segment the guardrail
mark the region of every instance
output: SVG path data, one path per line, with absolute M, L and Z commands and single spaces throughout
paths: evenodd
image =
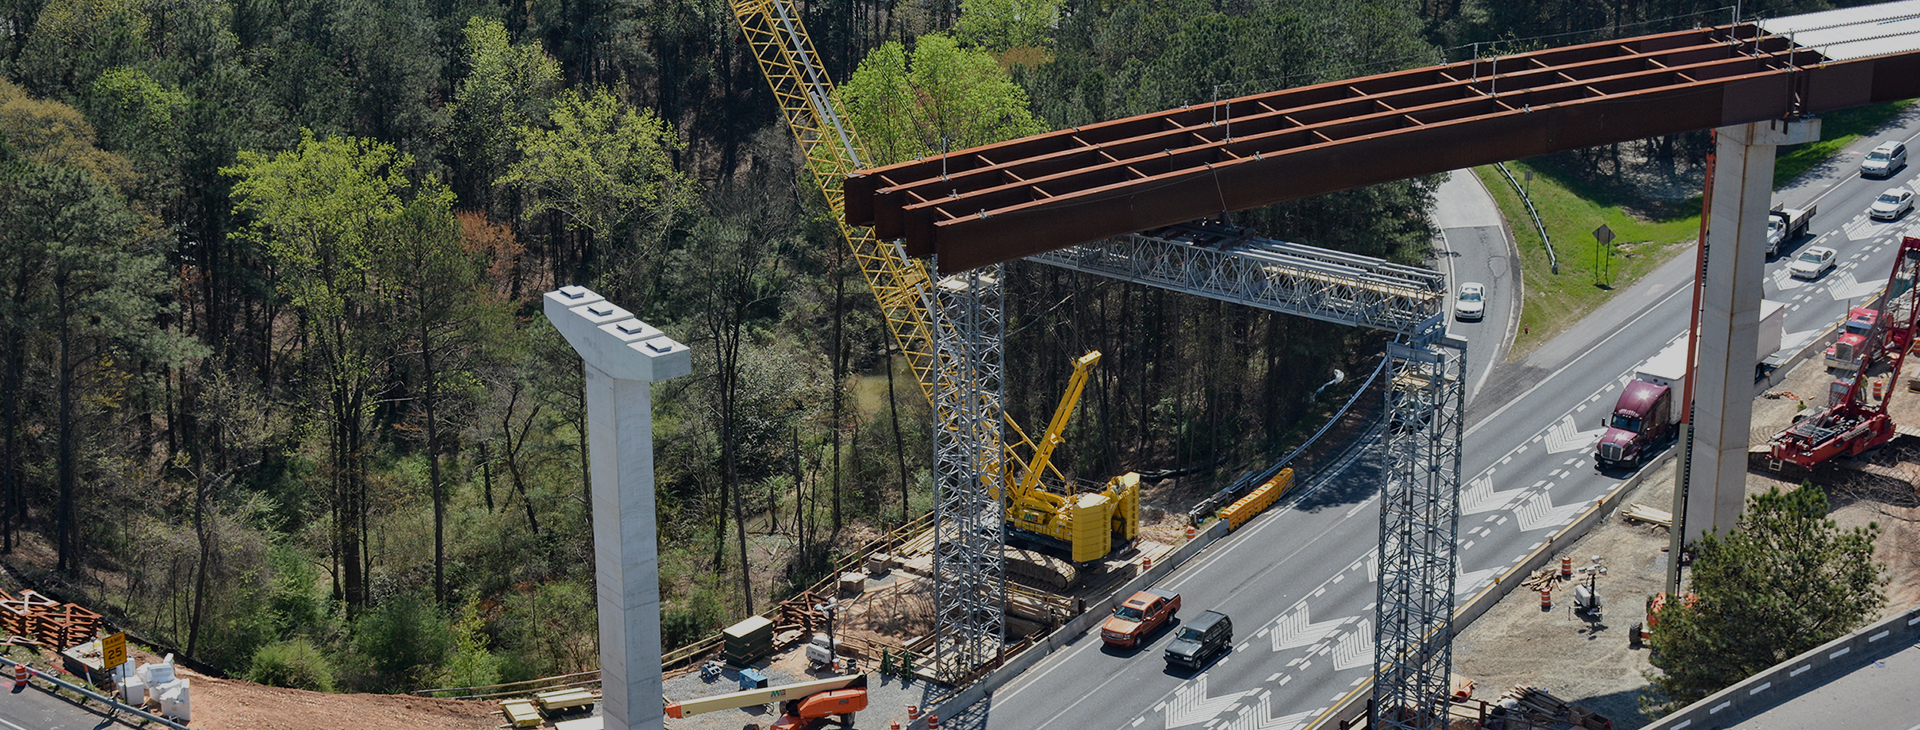
M 1530 199 L 1530 197 L 1503 163 L 1495 163 L 1498 169 L 1514 188 L 1526 207 L 1535 224 L 1538 231 L 1543 240 L 1549 259 L 1552 273 L 1558 274 L 1557 257 L 1543 223 Z
M 1218 511 L 1243 496 L 1255 486 L 1269 481 L 1308 448 L 1312 446 L 1349 412 L 1363 394 L 1367 393 L 1386 367 L 1388 359 L 1383 358 L 1380 365 L 1355 391 L 1335 414 L 1331 417 L 1307 440 L 1280 459 L 1260 472 L 1251 472 L 1241 477 L 1228 487 L 1208 497 L 1189 510 L 1189 524 L 1197 526 Z M 1304 473 L 1295 473 L 1296 481 L 1305 481 L 1313 475 Z
M 1870 652 L 1920 639 L 1920 606 L 1915 606 L 1776 665 L 1645 726 L 1643 730 L 1685 730 L 1698 727 L 1725 727 L 1751 711 L 1769 708 L 1827 680 L 1844 665 L 1867 661 Z
M 158 723 L 174 730 L 193 730 L 186 725 L 175 721 L 120 702 L 86 687 L 61 680 L 46 672 L 34 669 L 30 665 L 26 667 L 31 677 L 36 677 L 62 688 L 75 692 L 87 698 L 109 706 L 113 712 L 123 711 L 147 721 Z M 0 667 L 10 672 L 15 665 L 24 664 L 4 657 L 0 657 Z

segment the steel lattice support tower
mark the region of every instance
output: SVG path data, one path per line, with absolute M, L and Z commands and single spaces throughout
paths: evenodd
M 1464 406 L 1465 340 L 1446 337 L 1430 345 L 1392 343 L 1388 348 L 1390 381 L 1385 389 L 1389 429 L 1385 441 L 1388 469 L 1381 496 L 1378 592 L 1376 612 L 1373 728 L 1446 728 L 1457 555 L 1455 548 Z
M 954 376 L 938 379 L 934 458 L 936 499 L 934 565 L 935 589 L 935 672 L 941 679 L 957 685 L 975 669 L 998 657 L 1004 638 L 1004 509 L 990 483 L 1003 477 L 1005 453 L 1003 442 L 1003 293 L 997 264 L 944 278 L 929 294 L 926 308 L 936 321 L 934 341 L 938 367 Z

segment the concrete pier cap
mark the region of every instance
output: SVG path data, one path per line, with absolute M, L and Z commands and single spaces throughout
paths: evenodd
M 602 695 L 601 718 L 603 730 L 656 730 L 664 727 L 658 577 L 658 554 L 651 410 L 651 383 L 691 374 L 690 349 L 584 286 L 567 286 L 544 294 L 544 313 L 583 359 L 590 481 Z

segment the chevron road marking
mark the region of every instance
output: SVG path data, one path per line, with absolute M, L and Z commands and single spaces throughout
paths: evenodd
M 1603 432 L 1604 428 L 1582 431 L 1577 431 L 1571 415 L 1565 415 L 1548 430 L 1546 438 L 1546 447 L 1549 453 L 1559 453 L 1583 449 L 1597 441 Z
M 1334 648 L 1332 658 L 1336 671 L 1372 666 L 1375 659 L 1374 633 L 1370 620 L 1361 619 L 1355 629 L 1341 638 Z
M 1208 675 L 1203 674 L 1175 692 L 1165 711 L 1165 727 L 1172 728 L 1210 720 L 1237 702 L 1249 692 L 1244 691 L 1225 694 L 1215 697 L 1207 697 Z
M 1835 301 L 1844 301 L 1870 295 L 1880 291 L 1883 286 L 1883 282 L 1875 281 L 1858 281 L 1851 271 L 1837 272 L 1828 288 L 1828 293 Z
M 1557 507 L 1553 505 L 1550 495 L 1544 492 L 1535 495 L 1514 510 L 1517 524 L 1521 532 L 1526 532 L 1560 526 L 1573 518 L 1588 507 L 1587 500 Z
M 1459 494 L 1459 511 L 1461 515 L 1469 515 L 1498 510 L 1507 507 L 1514 499 L 1515 495 L 1530 490 L 1530 487 L 1495 492 L 1492 488 L 1492 480 L 1490 476 L 1481 476 L 1472 480 Z
M 1224 725 L 1221 730 L 1296 730 L 1318 715 L 1318 711 L 1311 710 L 1284 715 L 1276 718 L 1271 716 L 1271 691 L 1264 691 L 1256 702 L 1248 708 L 1236 719 Z
M 1354 620 L 1354 616 L 1315 623 L 1309 623 L 1309 609 L 1303 603 L 1297 610 L 1280 619 L 1274 627 L 1271 635 L 1272 651 L 1278 651 L 1306 646 L 1319 642 L 1346 624 Z

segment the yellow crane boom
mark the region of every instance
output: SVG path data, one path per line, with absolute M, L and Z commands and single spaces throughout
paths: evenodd
M 930 404 L 935 403 L 938 383 L 965 377 L 953 367 L 942 366 L 935 352 L 935 324 L 923 304 L 934 283 L 922 261 L 908 258 L 895 243 L 876 240 L 870 228 L 848 225 L 845 216 L 844 178 L 871 161 L 851 125 L 797 12 L 789 0 L 730 0 L 730 6 L 813 176 L 879 305 L 883 317 Z M 1040 528 L 1035 532 L 1072 543 L 1074 559 L 1082 562 L 1107 554 L 1109 524 L 1130 541 L 1138 530 L 1137 474 L 1116 477 L 1105 491 L 1111 503 L 1094 525 L 1084 520 L 1077 531 L 1070 525 L 1075 510 L 1065 504 L 1066 499 L 1037 488 L 1041 472 L 1052 468 L 1048 459 L 1074 409 L 1085 380 L 1084 367 L 1076 360 L 1076 377 L 1040 445 L 1036 445 L 1010 416 L 1006 417 L 1004 473 L 994 481 L 1018 486 L 1008 506 L 1010 515 L 1024 511 L 1048 516 L 1029 523 Z M 1116 505 L 1130 511 L 1110 515 Z M 1091 518 L 1094 510 L 1079 510 Z

